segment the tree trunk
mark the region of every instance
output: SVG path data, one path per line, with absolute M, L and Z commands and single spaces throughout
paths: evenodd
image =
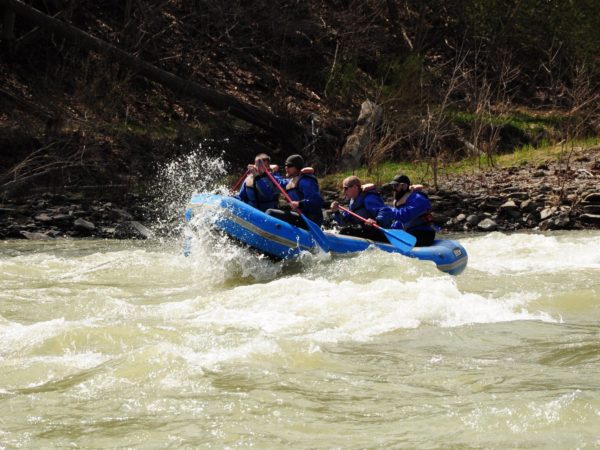
M 12 10 L 32 22 L 60 36 L 71 40 L 76 45 L 85 49 L 97 51 L 125 65 L 151 80 L 159 83 L 181 94 L 195 97 L 216 110 L 225 111 L 234 116 L 273 134 L 294 150 L 301 148 L 305 133 L 302 127 L 292 121 L 278 117 L 264 110 L 243 102 L 230 95 L 206 88 L 194 82 L 186 80 L 146 62 L 139 58 L 62 21 L 53 18 L 27 5 L 19 0 L 0 0 L 0 4 L 7 10 Z

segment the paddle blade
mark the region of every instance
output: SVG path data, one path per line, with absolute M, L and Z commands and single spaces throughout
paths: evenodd
M 409 252 L 413 248 L 416 243 L 416 237 L 402 230 L 398 230 L 386 229 L 380 228 L 386 235 L 389 239 L 391 244 L 397 248 L 404 252 Z
M 307 225 L 312 237 L 315 242 L 325 253 L 329 252 L 330 248 L 327 238 L 323 232 L 317 224 L 313 222 L 309 219 L 303 214 L 301 216 Z

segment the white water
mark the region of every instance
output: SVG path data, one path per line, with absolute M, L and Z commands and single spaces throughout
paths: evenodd
M 298 263 L 277 263 L 256 257 L 229 243 L 203 238 L 189 259 L 180 255 L 180 242 L 159 244 L 108 241 L 6 242 L 0 245 L 0 397 L 0 443 L 9 447 L 88 447 L 239 446 L 312 448 L 317 447 L 435 447 L 439 446 L 528 447 L 596 446 L 600 415 L 599 252 L 600 232 L 552 235 L 496 234 L 460 239 L 471 255 L 468 270 L 458 278 L 444 275 L 431 264 L 373 250 L 348 259 L 321 260 L 307 256 Z
M 472 237 L 456 236 L 469 252 L 469 267 L 458 278 L 441 273 L 430 263 L 373 250 L 351 258 L 331 259 L 306 255 L 298 262 L 286 263 L 260 258 L 222 239 L 198 235 L 190 258 L 182 257 L 180 232 L 168 242 L 62 240 L 47 242 L 13 241 L 0 243 L 0 448 L 246 448 L 438 448 L 587 448 L 600 446 L 600 232 L 575 232 L 559 234 L 491 234 Z M 224 193 L 227 189 L 214 183 L 223 174 L 222 163 L 208 159 L 200 152 L 166 167 L 156 189 L 164 194 L 160 226 L 179 226 L 189 185 Z

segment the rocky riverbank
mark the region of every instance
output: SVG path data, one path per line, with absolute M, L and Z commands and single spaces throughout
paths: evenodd
M 445 176 L 440 183 L 440 190 L 433 192 L 425 190 L 432 202 L 435 222 L 446 232 L 541 230 L 573 230 L 600 227 L 600 147 L 595 147 L 572 157 L 568 165 L 550 162 L 534 166 L 510 167 L 473 175 Z M 147 239 L 161 233 L 149 202 L 132 196 L 124 205 L 97 200 L 89 201 L 78 195 L 73 196 L 44 194 L 40 197 L 19 203 L 0 203 L 0 239 L 48 239 L 64 237 L 87 237 L 123 239 Z M 340 193 L 325 191 L 326 205 L 338 197 Z
M 70 237 L 74 238 L 87 237 L 125 239 L 146 239 L 154 237 L 155 233 L 147 226 L 151 221 L 149 209 L 140 205 L 133 197 L 129 203 L 133 206 L 125 207 L 112 202 L 94 201 L 85 201 L 77 195 L 72 196 L 45 194 L 39 198 L 27 200 L 19 203 L 10 203 L 0 204 L 0 239 L 26 239 L 37 240 Z
M 569 164 L 545 163 L 535 166 L 511 167 L 471 177 L 462 175 L 448 178 L 443 183 L 443 189 L 430 196 L 433 204 L 435 221 L 448 231 L 514 231 L 523 229 L 544 230 L 573 230 L 591 228 L 600 228 L 600 147 L 596 147 L 573 157 Z
M 573 230 L 590 228 L 595 229 L 600 228 L 600 147 L 595 147 L 573 155 L 568 165 L 564 163 L 549 162 L 533 166 L 510 167 L 476 174 L 446 175 L 440 181 L 440 189 L 436 192 L 425 190 L 432 203 L 434 219 L 444 232 L 473 232 L 532 230 Z M 327 201 L 340 200 L 338 192 L 326 192 Z M 393 200 L 387 197 L 388 204 Z

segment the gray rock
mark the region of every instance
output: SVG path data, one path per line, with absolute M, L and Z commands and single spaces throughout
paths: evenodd
M 498 229 L 498 226 L 496 222 L 488 218 L 484 219 L 484 220 L 477 224 L 477 226 L 480 230 L 485 231 L 494 231 Z
M 113 220 L 120 221 L 131 221 L 133 220 L 133 216 L 127 211 L 123 209 L 117 208 L 115 208 L 110 210 L 107 216 Z
M 469 215 L 466 219 L 466 220 L 469 225 L 476 226 L 480 221 L 481 220 L 479 216 L 472 214 L 474 215 Z
M 541 211 L 540 214 L 540 220 L 545 220 L 553 215 L 557 210 L 557 208 L 555 207 L 549 207 L 551 208 L 546 208 Z
M 60 223 L 68 223 L 72 221 L 73 220 L 73 216 L 66 214 L 57 214 L 52 216 L 53 222 Z
M 46 234 L 37 232 L 20 231 L 20 235 L 26 239 L 31 240 L 47 240 L 52 238 Z
M 114 236 L 116 232 L 116 228 L 112 227 L 101 227 L 100 232 L 101 230 L 102 235 L 106 237 L 114 237 Z
M 511 200 L 508 200 L 501 205 L 500 208 L 502 211 L 511 210 L 517 210 L 518 208 L 515 202 Z
M 512 192 L 509 197 L 512 199 L 519 200 L 525 200 L 529 198 L 529 194 L 526 192 Z
M 76 230 L 84 232 L 89 233 L 95 230 L 95 228 L 96 228 L 94 224 L 81 218 L 78 218 L 74 223 L 74 227 Z
M 537 207 L 537 204 L 533 201 L 529 199 L 528 199 L 524 201 L 523 201 L 520 206 L 521 211 L 530 213 L 531 212 L 535 211 Z
M 554 218 L 549 220 L 551 229 L 555 230 L 568 228 L 570 224 L 570 219 L 568 215 L 564 214 Z
M 34 220 L 41 222 L 50 222 L 52 221 L 52 217 L 45 213 L 40 213 L 34 217 Z
M 136 221 L 129 221 L 119 224 L 116 229 L 115 236 L 117 238 L 145 239 L 150 239 L 154 237 L 154 233 L 149 229 L 140 223 Z
M 455 218 L 455 222 L 458 223 L 462 222 L 466 220 L 466 215 L 461 213 Z

